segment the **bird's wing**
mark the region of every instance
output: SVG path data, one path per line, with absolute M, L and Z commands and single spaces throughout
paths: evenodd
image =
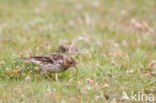
M 48 63 L 52 64 L 56 62 L 61 59 L 62 61 L 63 59 L 63 54 L 59 54 L 55 53 L 57 54 L 54 53 L 52 54 L 44 55 L 40 56 L 36 56 L 30 57 L 30 61 L 34 62 L 35 64 L 35 61 L 38 62 L 39 65 L 39 61 L 41 63 Z
M 48 57 L 54 61 L 63 60 L 64 56 L 64 54 L 57 53 L 53 53 L 46 56 Z

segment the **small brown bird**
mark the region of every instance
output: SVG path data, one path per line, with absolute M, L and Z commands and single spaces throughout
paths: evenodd
M 37 65 L 44 70 L 51 73 L 59 73 L 65 71 L 69 68 L 71 67 L 75 67 L 77 70 L 76 64 L 76 60 L 73 58 L 64 54 L 58 53 L 52 53 L 52 54 L 37 56 L 35 56 L 27 58 L 17 58 L 20 59 L 24 59 L 32 62 Z
M 72 45 L 63 44 L 59 46 L 56 50 L 57 53 L 63 53 L 68 52 L 73 53 L 78 52 L 78 48 L 76 46 Z

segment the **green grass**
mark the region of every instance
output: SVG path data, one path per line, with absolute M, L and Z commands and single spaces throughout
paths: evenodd
M 66 0 L 0 0 L 0 62 L 4 61 L 6 63 L 0 66 L 0 102 L 5 103 L 15 103 L 19 102 L 26 103 L 32 102 L 33 103 L 80 103 L 109 103 L 115 101 L 119 103 L 124 103 L 133 102 L 128 100 L 120 101 L 124 90 L 129 96 L 133 90 L 135 93 L 139 92 L 148 94 L 151 93 L 156 97 L 156 66 L 151 66 L 156 60 L 156 0 Z M 54 79 L 50 80 L 43 74 L 41 70 L 37 71 L 34 64 L 28 64 L 24 61 L 15 59 L 21 55 L 26 56 L 53 53 L 57 47 L 65 41 L 70 44 L 76 39 L 75 45 L 79 48 L 79 52 L 75 53 L 66 53 L 72 56 L 78 61 L 78 70 L 72 68 L 62 73 L 58 74 L 58 79 L 56 82 Z M 26 76 L 30 76 L 30 81 L 26 81 Z M 51 45 L 46 45 L 45 42 L 47 42 Z

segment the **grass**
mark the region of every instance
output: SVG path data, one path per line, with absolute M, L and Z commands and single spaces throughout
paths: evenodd
M 20 102 L 24 103 L 28 102 L 39 103 L 45 103 L 49 102 L 58 103 L 71 103 L 75 102 L 79 103 L 105 103 L 116 102 L 120 103 L 137 102 L 137 101 L 120 100 L 124 90 L 129 96 L 133 90 L 135 93 L 139 92 L 148 94 L 152 93 L 156 98 L 156 62 L 155 64 L 156 56 L 156 15 L 156 4 L 155 0 L 78 0 L 80 1 L 72 0 L 25 0 L 0 0 L 0 80 L 0 102 L 10 103 L 11 102 L 15 103 Z M 78 70 L 72 68 L 62 73 L 58 74 L 58 81 L 48 79 L 42 72 L 42 70 L 35 70 L 36 66 L 17 59 L 16 58 L 22 55 L 26 57 L 33 55 L 46 54 L 54 52 L 59 45 L 65 42 L 70 44 L 75 41 L 75 45 L 79 48 L 79 52 L 75 53 L 66 53 L 72 56 L 78 61 Z

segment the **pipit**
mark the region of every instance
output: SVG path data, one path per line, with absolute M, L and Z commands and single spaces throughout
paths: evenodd
M 19 58 L 17 59 L 22 59 L 27 60 L 37 65 L 45 71 L 52 73 L 58 73 L 63 72 L 70 68 L 71 67 L 75 67 L 77 70 L 76 64 L 76 60 L 73 58 L 64 54 L 58 53 L 53 53 L 51 54 L 38 56 L 34 56 L 27 58 Z

